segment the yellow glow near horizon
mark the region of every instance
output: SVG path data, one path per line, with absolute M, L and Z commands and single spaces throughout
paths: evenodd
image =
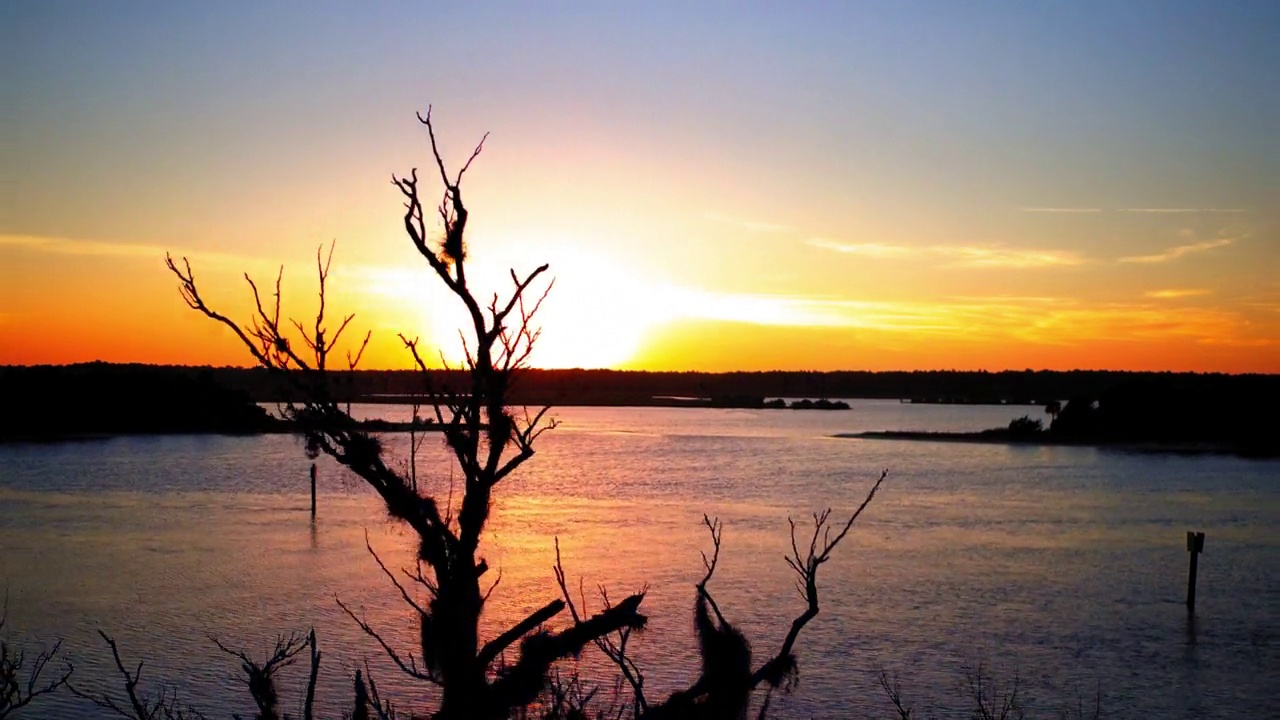
M 505 238 L 481 238 L 467 272 L 471 287 L 482 300 L 511 291 L 509 265 L 526 272 L 545 259 L 556 282 L 534 324 L 544 330 L 529 361 L 535 367 L 599 367 L 662 370 L 982 368 L 1105 368 L 1274 372 L 1280 365 L 1280 301 L 1261 294 L 1242 304 L 1219 301 L 1226 291 L 1186 284 L 1150 287 L 1113 300 L 1080 299 L 1069 295 L 955 294 L 872 300 L 786 288 L 781 292 L 735 292 L 679 282 L 625 263 L 603 245 L 522 235 L 518 245 Z M 249 360 L 231 333 L 191 313 L 179 299 L 158 247 L 89 241 L 0 235 L 0 364 L 61 363 L 94 360 L 196 364 L 247 364 Z M 425 362 L 461 362 L 461 341 L 456 330 L 468 321 L 459 303 L 419 257 L 397 258 L 398 264 L 360 264 L 339 252 L 330 285 L 330 312 L 358 316 L 343 343 L 357 343 L 365 330 L 374 332 L 362 368 L 407 368 L 411 362 L 396 334 L 422 338 Z M 241 271 L 248 270 L 260 283 L 269 282 L 278 265 L 256 256 L 197 252 L 191 257 L 208 300 L 231 317 L 247 322 L 252 309 Z M 289 260 L 284 288 L 286 316 L 301 319 L 314 312 L 314 275 L 305 257 Z
M 644 279 L 622 267 L 606 255 L 574 249 L 561 249 L 548 264 L 547 282 L 535 282 L 526 295 L 526 305 L 531 308 L 553 279 L 554 284 L 534 319 L 533 328 L 541 331 L 528 362 L 531 366 L 545 368 L 600 368 L 617 367 L 634 358 L 648 330 L 670 317 L 669 297 L 661 285 Z M 468 327 L 467 318 L 457 299 L 440 289 L 434 289 L 426 314 L 432 342 L 440 349 L 449 365 L 459 365 L 463 359 L 462 340 L 458 329 Z M 493 297 L 478 288 L 498 288 L 500 297 L 505 297 L 512 286 L 508 275 L 504 281 L 493 266 L 468 264 L 469 283 L 480 299 Z M 463 331 L 469 339 L 473 334 Z

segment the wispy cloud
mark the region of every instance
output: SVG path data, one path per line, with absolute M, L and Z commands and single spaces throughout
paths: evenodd
M 162 247 L 157 245 L 43 236 L 0 234 L 0 251 L 34 252 L 46 254 L 74 256 L 132 258 L 154 261 L 162 261 L 167 252 L 177 258 L 189 256 L 193 264 L 229 266 L 241 271 L 280 267 L 279 260 L 222 252 L 214 252 L 178 247 Z
M 164 254 L 163 250 L 154 246 L 134 244 L 23 235 L 0 235 L 0 248 L 13 248 L 44 253 L 70 255 L 144 257 L 161 258 Z
M 1216 240 L 1206 241 L 1173 247 L 1161 253 L 1149 255 L 1120 257 L 1119 262 L 1124 263 L 1160 263 L 1172 261 L 1189 254 L 1198 253 L 1233 244 L 1234 238 L 1222 238 Z
M 705 218 L 720 223 L 735 226 L 750 232 L 772 234 L 789 232 L 793 229 L 787 225 L 759 220 L 734 217 L 716 213 L 706 213 Z
M 1175 214 L 1198 213 L 1217 213 L 1234 214 L 1247 212 L 1247 209 L 1237 208 L 1217 208 L 1213 207 L 1197 208 L 1169 207 L 1171 208 L 1125 208 L 1117 209 L 1117 212 L 1130 213 L 1156 213 Z
M 1001 247 L 960 246 L 956 247 L 939 246 L 930 249 L 936 253 L 958 258 L 957 265 L 976 268 L 1027 268 L 1080 265 L 1087 261 L 1075 252 L 1050 250 L 1029 250 Z
M 1211 291 L 1207 289 L 1162 289 L 1145 292 L 1144 297 L 1156 299 L 1176 299 L 1190 297 L 1202 296 L 1211 294 Z
M 806 242 L 811 246 L 840 253 L 872 257 L 908 257 L 921 251 L 907 246 L 878 243 L 844 243 L 823 238 L 813 238 Z
M 1147 341 L 1183 339 L 1199 343 L 1228 344 L 1274 344 L 1269 340 L 1249 336 L 1248 324 L 1235 312 L 1208 308 L 1180 307 L 1175 310 L 1161 303 L 1090 303 L 1064 298 L 1042 297 L 958 297 L 934 301 L 884 302 L 786 296 L 723 294 L 684 290 L 678 317 L 772 325 L 844 328 L 905 336 L 942 337 L 965 342 L 1013 341 L 1047 345 L 1063 345 L 1091 341 Z
M 1065 213 L 1069 214 L 1092 213 L 1099 213 L 1103 212 L 1103 208 L 1075 207 L 1024 207 L 1019 209 L 1023 212 L 1038 213 Z
M 813 238 L 806 243 L 811 246 L 840 253 L 878 258 L 934 257 L 953 260 L 955 266 L 974 268 L 1014 268 L 1023 269 L 1043 267 L 1080 265 L 1086 262 L 1085 258 L 1076 253 L 1068 251 L 1012 248 L 997 245 L 987 246 L 951 246 L 941 245 L 918 247 L 880 243 L 844 243 L 823 238 Z

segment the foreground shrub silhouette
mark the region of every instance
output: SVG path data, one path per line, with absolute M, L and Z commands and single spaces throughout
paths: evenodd
M 555 425 L 546 408 L 513 408 L 508 401 L 510 388 L 540 337 L 535 318 L 552 284 L 544 264 L 521 276 L 512 270 L 509 294 L 483 303 L 468 281 L 467 209 L 462 196 L 462 178 L 483 150 L 483 138 L 456 174 L 450 175 L 440 153 L 429 111 L 418 119 L 426 128 L 443 193 L 435 210 L 441 239 L 435 241 L 420 194 L 417 170 L 392 180 L 405 199 L 404 227 L 415 248 L 466 311 L 469 324 L 463 338 L 465 391 L 434 387 L 417 339 L 399 336 L 421 374 L 422 388 L 462 479 L 461 498 L 438 498 L 419 490 L 414 475 L 392 468 L 379 438 L 363 431 L 337 401 L 326 370 L 353 316 L 346 316 L 332 333 L 326 325 L 325 292 L 331 257 L 318 253 L 319 307 L 313 326 L 281 318 L 280 277 L 268 299 L 246 274 L 257 312 L 244 326 L 211 308 L 201 296 L 190 262 L 166 257 L 189 307 L 231 329 L 258 363 L 284 378 L 302 400 L 283 405 L 284 416 L 303 430 L 310 455 L 328 454 L 378 492 L 391 516 L 415 531 L 418 572 L 412 578 L 429 600 L 421 605 L 374 554 L 376 560 L 418 617 L 420 645 L 413 652 L 396 649 L 343 603 L 342 607 L 405 674 L 436 688 L 438 720 L 498 720 L 543 708 L 548 716 L 584 711 L 580 685 L 550 682 L 557 662 L 596 645 L 617 667 L 631 695 L 622 711 L 635 718 L 742 718 L 756 689 L 765 686 L 761 715 L 766 713 L 773 688 L 788 688 L 798 669 L 794 652 L 802 629 L 819 613 L 817 574 L 883 483 L 885 473 L 871 488 L 861 506 L 844 523 L 832 520 L 829 510 L 814 514 L 807 544 L 793 521 L 790 563 L 805 603 L 776 652 L 757 664 L 745 636 L 726 619 L 708 587 L 718 562 L 723 526 L 707 518 L 713 549 L 704 559 L 706 574 L 696 587 L 695 627 L 702 659 L 701 674 L 692 685 L 661 700 L 646 696 L 642 671 L 627 653 L 628 637 L 646 626 L 643 591 L 614 602 L 605 594 L 602 609 L 590 615 L 572 599 L 562 565 L 555 568 L 560 594 L 497 636 L 482 640 L 479 629 L 486 602 L 497 583 L 484 579 L 490 568 L 477 550 L 489 519 L 494 488 L 534 455 L 535 440 Z M 393 716 L 368 675 L 356 677 L 353 717 Z M 239 656 L 262 717 L 275 717 L 258 692 L 270 689 L 270 673 L 240 652 Z M 294 638 L 277 645 L 277 664 L 289 661 L 308 642 Z M 568 627 L 551 631 L 546 624 L 569 609 Z M 346 370 L 357 366 L 364 344 L 346 353 Z
M 1039 419 L 1033 419 L 1026 415 L 1011 420 L 1007 428 L 1009 437 L 1016 439 L 1024 439 L 1033 438 L 1039 436 L 1044 430 L 1042 421 Z

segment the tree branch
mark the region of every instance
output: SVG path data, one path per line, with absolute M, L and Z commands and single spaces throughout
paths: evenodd
M 116 669 L 123 679 L 127 705 L 123 706 L 108 695 L 95 696 L 81 691 L 68 682 L 66 686 L 71 693 L 98 706 L 130 720 L 182 720 L 188 717 L 201 718 L 200 714 L 188 706 L 185 710 L 179 707 L 176 691 L 164 688 L 153 698 L 139 694 L 138 687 L 141 680 L 143 663 L 139 662 L 135 670 L 131 672 L 125 667 L 114 639 L 99 629 L 99 634 L 110 648 Z
M 648 619 L 637 611 L 644 597 L 642 592 L 627 598 L 617 605 L 608 608 L 557 633 L 538 633 L 525 637 L 521 644 L 519 659 L 491 684 L 492 697 L 499 706 L 507 708 L 523 707 L 533 701 L 545 686 L 547 672 L 554 661 L 579 654 L 586 645 L 591 644 L 598 638 L 623 628 L 642 629 L 646 624 Z
M 539 627 L 560 613 L 567 606 L 563 600 L 554 600 L 535 611 L 508 630 L 486 644 L 477 655 L 477 662 L 486 667 L 496 659 L 500 653 L 516 641 Z
M 383 649 L 391 660 L 406 674 L 417 679 L 427 681 L 437 685 L 443 685 L 441 678 L 427 667 L 419 668 L 412 653 L 409 654 L 407 664 L 399 655 L 370 625 L 359 617 L 339 599 L 336 599 L 337 605 L 350 617 L 354 620 L 364 633 L 375 640 Z
M 796 524 L 791 520 L 792 556 L 784 559 L 797 575 L 806 601 L 806 608 L 793 622 L 778 652 L 752 674 L 751 683 L 754 688 L 764 681 L 775 687 L 795 666 L 793 649 L 801 631 L 819 612 L 819 600 L 817 584 L 818 568 L 829 560 L 832 552 L 845 537 L 855 521 L 867 507 L 889 474 L 887 468 L 872 486 L 864 500 L 834 538 L 830 537 L 828 521 L 830 509 L 814 514 L 814 529 L 806 556 L 802 560 L 796 540 Z M 820 535 L 823 539 L 820 550 L 818 542 Z

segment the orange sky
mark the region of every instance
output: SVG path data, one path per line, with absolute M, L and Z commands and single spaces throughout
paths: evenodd
M 505 273 L 550 262 L 557 283 L 545 309 L 535 365 L 685 370 L 1092 368 L 1280 373 L 1280 153 L 1273 130 L 1278 91 L 1257 68 L 1277 66 L 1272 10 L 1191 7 L 1158 14 L 1097 6 L 1113 32 L 1043 7 L 919 14 L 903 9 L 843 9 L 777 17 L 754 9 L 728 19 L 700 10 L 672 17 L 643 9 L 584 15 L 531 14 L 510 28 L 477 9 L 449 17 L 457 33 L 425 48 L 405 17 L 324 9 L 299 15 L 246 8 L 236 22 L 192 10 L 12 8 L 4 39 L 15 74 L 0 224 L 0 365 L 94 361 L 243 365 L 248 359 L 230 334 L 185 308 L 162 261 L 166 251 L 190 257 L 209 303 L 247 320 L 246 270 L 263 282 L 286 264 L 286 309 L 301 320 L 314 311 L 314 248 L 336 239 L 330 308 L 357 313 L 356 327 L 375 332 L 365 367 L 406 367 L 396 332 L 420 336 L 455 359 L 457 311 L 404 236 L 392 174 L 430 166 L 429 146 L 412 113 L 432 100 L 447 159 L 458 163 L 485 130 L 494 132 L 467 180 L 473 284 L 482 296 L 504 288 Z

